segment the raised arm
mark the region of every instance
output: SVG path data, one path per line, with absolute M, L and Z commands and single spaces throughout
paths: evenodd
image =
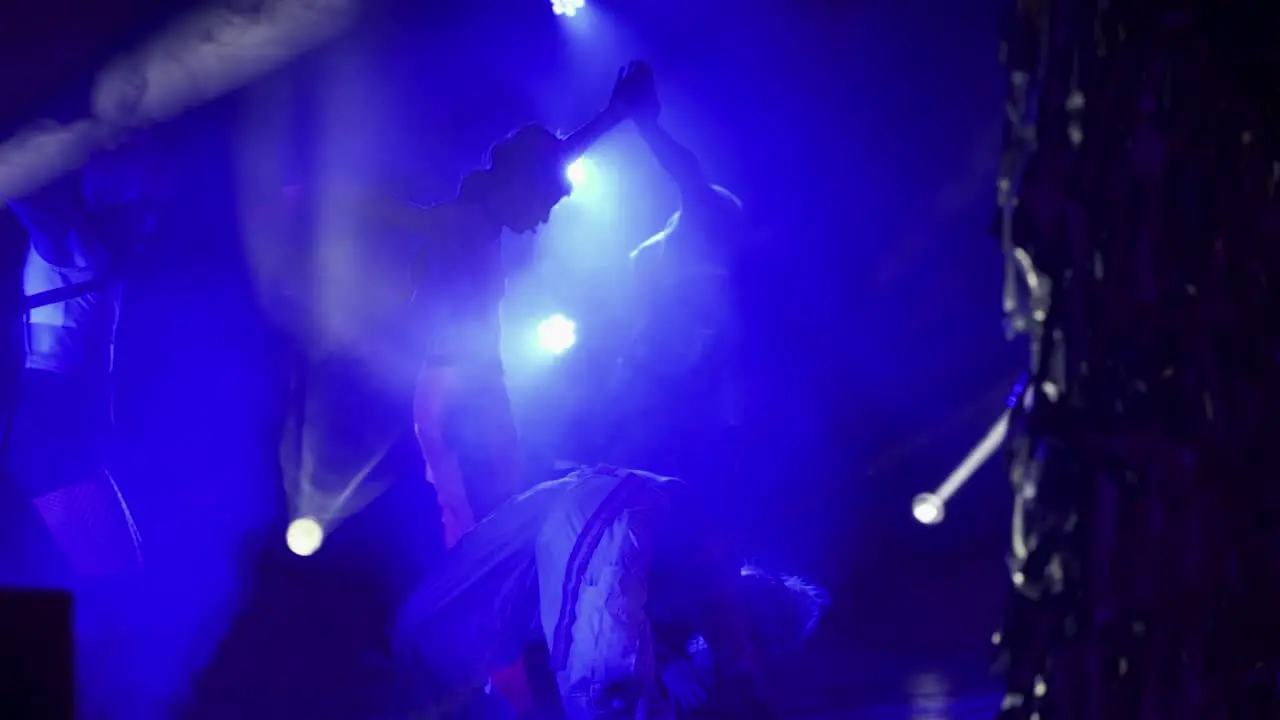
M 665 172 L 673 179 L 679 188 L 686 208 L 697 207 L 712 199 L 714 192 L 705 176 L 700 162 L 693 152 L 670 135 L 658 120 L 661 109 L 651 68 L 645 63 L 634 63 L 628 75 L 622 82 L 627 83 L 626 93 L 633 98 L 634 109 L 632 115 L 641 137 Z
M 562 140 L 563 154 L 566 159 L 572 159 L 584 153 L 587 149 L 628 117 L 624 107 L 620 107 L 611 101 L 608 105 L 584 125 Z
M 609 101 L 605 108 L 583 126 L 562 140 L 563 156 L 570 160 L 582 154 L 592 145 L 622 122 L 635 116 L 642 106 L 648 104 L 652 91 L 651 72 L 646 63 L 635 61 L 620 69 Z
M 699 161 L 693 152 L 676 140 L 654 119 L 638 120 L 637 125 L 640 135 L 661 166 L 677 185 L 685 199 L 706 192 L 709 186 Z

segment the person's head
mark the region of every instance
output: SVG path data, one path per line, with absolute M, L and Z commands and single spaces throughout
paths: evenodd
M 560 138 L 548 130 L 538 125 L 526 125 L 495 145 L 490 152 L 490 165 L 485 174 L 486 205 L 494 220 L 516 232 L 530 232 L 548 220 L 553 207 L 568 195 L 571 188 L 564 168 Z
M 734 534 L 725 530 L 728 524 L 715 510 L 721 504 L 712 502 L 705 487 L 694 487 L 676 481 L 667 493 L 674 498 L 667 526 L 655 552 L 652 570 L 650 602 L 657 614 L 669 618 L 703 636 L 719 658 L 726 654 L 755 655 L 759 659 L 786 657 L 812 633 L 829 601 L 824 590 L 796 576 L 770 573 L 753 564 L 743 564 Z

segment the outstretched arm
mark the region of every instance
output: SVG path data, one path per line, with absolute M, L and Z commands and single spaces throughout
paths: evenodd
M 655 120 L 637 123 L 640 135 L 663 169 L 677 184 L 683 197 L 687 199 L 706 192 L 708 184 L 699 161 L 693 152 L 676 140 Z
M 563 156 L 570 160 L 582 154 L 592 145 L 622 122 L 635 116 L 640 107 L 650 103 L 652 92 L 651 71 L 646 63 L 635 61 L 620 69 L 609 101 L 605 108 L 586 124 L 562 140 Z
M 568 160 L 575 158 L 585 152 L 592 145 L 627 118 L 626 110 L 612 102 L 584 125 L 563 139 L 564 157 Z
M 355 200 L 355 209 L 367 218 L 396 230 L 426 235 L 436 235 L 440 229 L 440 222 L 437 214 L 433 212 L 432 206 L 426 206 L 389 196 L 370 192 L 363 192 Z
M 674 139 L 659 122 L 661 110 L 652 68 L 646 62 L 638 61 L 630 65 L 625 76 L 621 76 L 615 93 L 627 98 L 632 108 L 631 116 L 642 138 L 662 168 L 678 185 L 686 201 L 705 194 L 709 186 L 704 175 L 699 161 L 692 151 Z

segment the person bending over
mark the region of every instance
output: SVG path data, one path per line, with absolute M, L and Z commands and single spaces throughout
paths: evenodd
M 560 479 L 544 483 L 512 500 L 463 536 L 401 609 L 392 641 L 396 656 L 429 696 L 456 697 L 484 684 L 489 673 L 520 653 L 532 635 L 545 639 L 562 704 L 568 718 L 668 718 L 713 703 L 721 717 L 771 717 L 764 657 L 787 648 L 812 628 L 826 600 L 820 591 L 793 578 L 776 577 L 734 561 L 691 488 L 678 479 L 603 465 L 578 470 Z M 708 650 L 715 662 L 701 662 Z

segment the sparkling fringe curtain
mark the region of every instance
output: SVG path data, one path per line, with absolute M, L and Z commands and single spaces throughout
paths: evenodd
M 1277 650 L 1280 644 L 1280 372 L 1276 182 L 1280 175 L 1280 23 L 1266 4 L 1224 0 L 1020 0 L 1010 3 L 1001 52 L 1009 82 L 997 225 L 1006 258 L 1005 315 L 1009 332 L 1030 338 L 1030 377 L 1011 419 L 1008 464 L 1015 500 L 1010 558 L 1011 586 L 1003 627 L 994 639 L 1007 686 L 1000 719 L 1193 720 L 1277 718 Z

